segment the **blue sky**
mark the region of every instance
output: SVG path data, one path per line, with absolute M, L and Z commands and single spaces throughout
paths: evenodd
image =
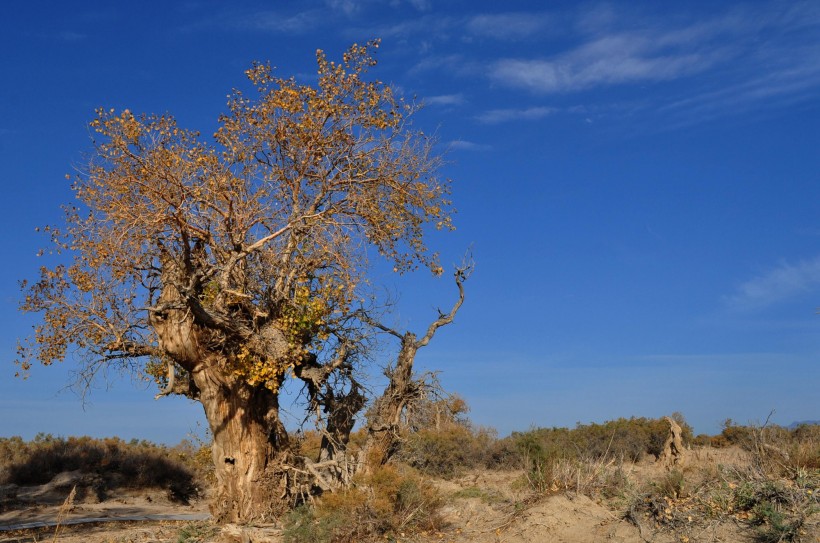
M 444 173 L 453 179 L 457 232 L 434 237 L 445 263 L 456 262 L 470 245 L 478 265 L 467 286 L 467 301 L 455 324 L 443 330 L 418 356 L 419 369 L 438 370 L 444 387 L 467 398 L 475 423 L 510 430 L 682 412 L 698 432 L 716 433 L 726 417 L 745 422 L 764 419 L 773 408 L 775 423 L 820 418 L 820 315 L 820 5 L 816 2 L 566 2 L 390 0 L 315 0 L 303 2 L 138 2 L 4 2 L 0 28 L 0 182 L 5 193 L 0 214 L 6 242 L 0 320 L 0 435 L 62 434 L 117 435 L 175 442 L 197 428 L 200 408 L 183 400 L 152 400 L 153 393 L 117 374 L 99 384 L 84 409 L 74 393 L 63 391 L 72 364 L 36 369 L 27 381 L 13 378 L 16 338 L 27 335 L 34 320 L 17 312 L 18 280 L 35 276 L 41 240 L 34 227 L 60 222 L 60 206 L 73 198 L 64 176 L 82 163 L 91 145 L 86 125 L 97 106 L 174 114 L 182 125 L 212 134 L 231 88 L 243 84 L 243 72 L 253 60 L 270 60 L 280 74 L 311 81 L 317 47 L 336 57 L 353 42 L 383 38 L 374 75 L 427 105 L 414 121 L 417 128 L 437 134 L 448 160 Z M 449 307 L 455 291 L 449 283 L 416 276 L 383 278 L 387 286 L 401 293 L 394 325 L 423 330 L 438 306 Z

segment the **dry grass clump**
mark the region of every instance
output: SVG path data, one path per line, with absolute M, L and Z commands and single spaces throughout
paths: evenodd
M 47 483 L 60 473 L 78 471 L 92 478 L 99 494 L 114 488 L 162 488 L 167 490 L 171 499 L 184 502 L 198 495 L 198 487 L 207 474 L 205 470 L 199 471 L 197 467 L 204 464 L 201 451 L 190 444 L 184 443 L 173 449 L 144 441 L 125 442 L 119 438 L 59 437 L 41 434 L 28 443 L 18 437 L 0 438 L 0 457 L 2 464 L 0 475 L 0 484 L 13 484 L 18 486 L 41 485 Z
M 312 504 L 304 504 L 292 512 L 285 521 L 284 539 L 288 543 L 335 543 L 396 538 L 415 533 L 437 530 L 442 525 L 438 512 L 442 504 L 441 498 L 435 488 L 411 470 L 388 464 L 377 469 L 371 475 L 355 477 L 353 487 L 324 495 Z
M 591 497 L 602 497 L 607 499 L 624 498 L 631 487 L 632 483 L 629 478 L 622 459 L 615 459 L 605 456 L 597 458 L 564 459 L 557 461 L 552 470 L 552 481 L 549 491 L 571 491 Z

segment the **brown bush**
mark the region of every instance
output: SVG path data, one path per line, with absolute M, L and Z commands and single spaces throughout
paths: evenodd
M 712 446 L 719 448 L 734 445 L 749 447 L 753 440 L 752 427 L 738 425 L 731 419 L 726 419 L 723 423 L 723 428 L 720 435 L 713 437 Z
M 462 425 L 452 424 L 441 430 L 425 429 L 409 435 L 402 444 L 396 459 L 426 474 L 447 478 L 458 476 L 466 469 L 486 466 L 492 444 L 497 441 L 493 432 L 484 429 L 474 430 Z
M 198 494 L 197 472 L 191 467 L 200 462 L 193 455 L 198 451 L 181 445 L 172 449 L 145 441 L 126 442 L 118 438 L 95 439 L 86 436 L 64 438 L 41 434 L 30 442 L 25 442 L 18 437 L 0 440 L 0 453 L 3 459 L 2 482 L 21 486 L 46 484 L 61 472 L 78 471 L 96 476 L 103 486 L 102 490 L 121 487 L 132 488 L 162 488 L 168 490 L 170 498 L 184 502 Z
M 820 424 L 803 424 L 791 429 L 771 424 L 741 426 L 734 423 L 730 418 L 724 422 L 722 433 L 712 438 L 712 446 L 717 447 L 735 445 L 752 452 L 759 468 L 770 474 L 787 475 L 796 471 L 808 469 L 813 470 L 820 469 Z
M 433 487 L 412 471 L 387 464 L 377 469 L 370 475 L 356 477 L 352 487 L 323 495 L 314 506 L 306 504 L 293 511 L 286 520 L 285 541 L 289 543 L 336 543 L 374 539 L 389 539 L 423 531 L 439 529 L 441 522 L 438 511 L 442 504 L 441 498 Z

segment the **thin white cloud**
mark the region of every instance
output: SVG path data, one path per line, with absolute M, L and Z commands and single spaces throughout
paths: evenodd
M 424 104 L 434 106 L 453 106 L 462 105 L 465 100 L 463 94 L 457 94 L 441 95 L 428 97 L 424 99 Z
M 708 69 L 722 56 L 720 51 L 696 52 L 658 50 L 654 39 L 638 35 L 626 33 L 601 37 L 576 49 L 548 60 L 506 59 L 495 62 L 489 72 L 490 77 L 497 82 L 509 86 L 522 88 L 541 93 L 552 93 L 582 90 L 597 86 L 650 81 L 669 80 Z
M 496 124 L 513 121 L 531 121 L 540 119 L 550 115 L 558 111 L 554 108 L 546 107 L 532 107 L 524 109 L 498 109 L 490 110 L 480 114 L 475 117 L 478 122 L 485 124 Z
M 551 22 L 551 18 L 547 14 L 527 13 L 504 13 L 500 14 L 483 14 L 474 16 L 466 21 L 466 30 L 473 35 L 503 40 L 519 40 L 543 32 Z
M 490 150 L 491 146 L 468 141 L 464 140 L 454 140 L 448 143 L 448 148 L 452 150 L 473 151 L 483 151 Z
M 724 300 L 731 309 L 746 310 L 761 309 L 789 299 L 798 295 L 814 291 L 820 287 L 820 256 L 812 260 L 802 261 L 796 264 L 783 263 L 779 266 L 759 276 L 746 281 L 737 288 L 737 292 Z
M 722 116 L 729 110 L 738 113 L 757 108 L 761 103 L 765 103 L 769 108 L 792 103 L 815 97 L 820 86 L 820 45 L 815 43 L 802 47 L 796 47 L 790 50 L 769 51 L 764 55 L 758 55 L 761 64 L 771 67 L 766 73 L 760 73 L 739 82 L 715 89 L 707 89 L 679 99 L 660 107 L 659 111 L 670 115 L 676 118 L 675 127 L 684 126 Z M 793 59 L 800 59 L 795 64 Z
M 614 86 L 625 87 L 686 80 L 687 87 L 657 87 L 661 91 L 650 93 L 641 88 L 642 109 L 665 114 L 659 125 L 667 129 L 708 121 L 720 117 L 752 111 L 762 114 L 767 110 L 816 98 L 820 83 L 820 3 L 804 2 L 776 2 L 757 5 L 739 4 L 707 17 L 698 17 L 681 9 L 677 22 L 645 16 L 636 11 L 616 11 L 606 4 L 572 14 L 562 26 L 579 41 L 575 45 L 547 56 L 524 56 L 503 58 L 490 63 L 486 76 L 497 85 L 543 94 L 570 93 Z M 599 106 L 605 98 L 595 97 Z
M 408 0 L 411 5 L 415 8 L 420 11 L 426 11 L 431 9 L 432 5 L 430 0 Z

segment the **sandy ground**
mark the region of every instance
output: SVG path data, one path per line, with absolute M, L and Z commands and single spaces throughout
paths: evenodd
M 55 540 L 55 533 L 59 541 L 90 543 L 117 541 L 176 541 L 180 527 L 192 522 L 203 521 L 210 517 L 206 500 L 200 500 L 186 505 L 171 501 L 164 490 L 121 490 L 108 494 L 102 502 L 94 492 L 82 488 L 82 473 L 69 472 L 59 475 L 47 485 L 29 487 L 0 487 L 0 543 Z M 75 486 L 80 489 L 71 500 L 69 496 Z
M 650 518 L 639 518 L 640 527 L 626 518 L 622 511 L 614 510 L 606 504 L 572 492 L 563 492 L 544 498 L 511 493 L 495 497 L 455 498 L 452 505 L 445 509 L 445 518 L 452 529 L 428 537 L 429 541 L 439 540 L 455 543 L 540 543 L 544 542 L 567 543 L 590 543 L 605 542 L 628 543 L 676 543 L 702 541 L 752 543 L 751 533 L 733 523 L 708 527 L 690 526 L 678 531 L 659 528 Z M 485 473 L 458 481 L 456 485 L 466 488 L 507 489 L 516 487 L 517 479 L 514 474 Z M 507 482 L 499 480 L 507 477 Z M 454 497 L 461 493 L 456 491 Z
M 534 496 L 521 481 L 522 473 L 481 471 L 470 473 L 456 480 L 435 482 L 447 503 L 442 512 L 446 527 L 440 532 L 396 537 L 395 542 L 508 543 L 564 542 L 569 543 L 619 542 L 624 543 L 685 543 L 704 542 L 751 543 L 755 541 L 755 527 L 737 520 L 696 518 L 673 526 L 659 524 L 646 513 L 629 514 L 611 502 L 597 501 L 573 492 L 559 492 L 547 497 Z M 56 540 L 66 543 L 211 541 L 219 539 L 241 543 L 282 542 L 281 531 L 275 528 L 244 530 L 228 526 L 218 539 L 218 531 L 203 520 L 208 517 L 206 500 L 186 505 L 172 502 L 162 491 L 118 492 L 100 502 L 92 495 L 78 496 L 71 507 L 64 505 L 68 491 L 64 480 L 44 486 L 14 489 L 15 500 L 0 504 L 0 543 L 25 543 Z M 694 453 L 689 462 L 689 481 L 697 485 L 697 473 L 719 464 L 742 463 L 744 459 L 738 451 L 714 450 Z M 649 460 L 628 467 L 628 476 L 636 481 L 647 481 L 664 475 L 664 468 Z M 803 541 L 820 543 L 820 530 L 815 522 L 808 526 Z M 63 520 L 56 538 L 54 525 L 61 516 Z M 71 524 L 79 521 L 94 521 L 81 524 Z M 71 480 L 71 473 L 63 479 Z

